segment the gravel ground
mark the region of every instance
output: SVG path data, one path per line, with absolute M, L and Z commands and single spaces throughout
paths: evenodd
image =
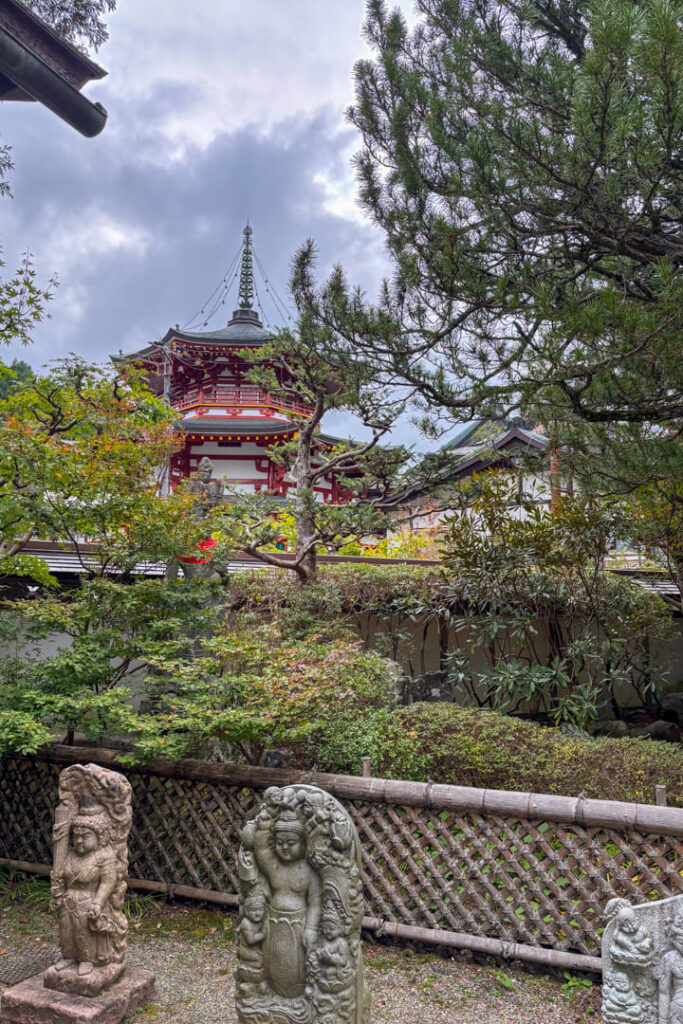
M 515 965 L 475 964 L 466 953 L 450 958 L 393 946 L 368 943 L 364 946 L 368 980 L 372 995 L 372 1024 L 599 1024 L 600 987 L 526 971 Z M 146 899 L 133 901 L 140 916 L 131 922 L 129 961 L 154 972 L 157 979 L 157 1000 L 126 1019 L 127 1024 L 237 1024 L 233 1003 L 233 973 L 235 962 L 234 915 L 227 912 L 199 909 L 190 905 L 171 905 Z M 56 928 L 54 917 L 41 906 L 24 900 L 0 898 L 0 972 L 4 955 L 16 959 L 17 954 L 42 955 L 54 947 Z

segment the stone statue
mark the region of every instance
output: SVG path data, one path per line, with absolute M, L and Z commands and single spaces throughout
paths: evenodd
M 605 1024 L 683 1024 L 683 895 L 634 907 L 621 897 L 611 900 L 607 905 L 605 913 L 608 922 L 602 938 L 603 992 L 602 1014 Z
M 363 911 L 359 837 L 346 810 L 330 795 L 312 786 L 294 785 L 282 789 L 268 788 L 256 818 L 248 822 L 243 831 L 238 863 L 241 894 L 236 998 L 238 1021 L 245 1024 L 369 1024 L 369 1002 L 364 984 L 360 933 Z
M 186 491 L 195 497 L 193 516 L 196 521 L 201 522 L 209 517 L 213 508 L 223 501 L 225 486 L 223 480 L 212 480 L 212 461 L 206 456 L 200 460 L 197 473 L 192 475 L 184 486 Z M 168 583 L 177 579 L 179 568 L 182 567 L 185 579 L 209 579 L 217 576 L 216 570 L 211 564 L 210 558 L 181 559 L 173 558 L 167 563 L 165 578 Z M 202 547 L 208 551 L 216 542 L 212 540 L 202 541 Z
M 126 971 L 127 920 L 122 908 L 127 884 L 127 839 L 131 821 L 131 785 L 124 776 L 99 765 L 72 765 L 61 773 L 59 789 L 60 802 L 56 811 L 53 835 L 52 908 L 59 910 L 59 942 L 61 957 L 45 974 L 44 986 L 63 992 L 93 997 L 109 987 Z
M 224 484 L 222 480 L 211 480 L 213 468 L 211 460 L 205 456 L 200 460 L 196 476 L 191 477 L 187 485 L 187 491 L 196 496 L 196 508 L 195 515 L 198 520 L 202 520 L 208 516 L 215 505 L 220 504 L 224 496 Z
M 155 980 L 152 972 L 126 964 L 127 922 L 123 909 L 127 870 L 127 840 L 131 822 L 131 785 L 123 775 L 95 764 L 69 766 L 61 772 L 53 833 L 52 908 L 59 911 L 59 960 L 44 972 L 30 977 L 3 991 L 0 1021 L 5 1024 L 116 1024 L 153 999 Z
M 669 928 L 669 943 L 671 947 L 662 958 L 658 969 L 659 991 L 658 1011 L 659 1015 L 658 1024 L 683 1024 L 683 897 L 676 897 L 677 907 Z

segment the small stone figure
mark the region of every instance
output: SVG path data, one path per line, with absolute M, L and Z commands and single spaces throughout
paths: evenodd
M 672 922 L 669 929 L 669 939 L 673 948 L 664 954 L 658 970 L 659 982 L 658 1024 L 683 1024 L 683 898 L 677 898 L 678 905 Z
M 60 775 L 59 799 L 53 831 L 53 867 L 51 879 L 51 907 L 59 911 L 59 960 L 45 971 L 4 992 L 0 1017 L 2 1024 L 32 1024 L 37 1021 L 48 1021 L 52 1024 L 116 1024 L 137 1007 L 150 1001 L 154 988 L 154 976 L 148 971 L 127 967 L 127 920 L 123 910 L 127 871 L 127 840 L 132 818 L 130 783 L 123 775 L 92 763 L 67 767 Z
M 207 517 L 215 505 L 220 504 L 224 496 L 225 486 L 223 480 L 212 480 L 212 461 L 204 455 L 199 463 L 196 477 L 191 478 L 187 486 L 188 492 L 196 496 L 196 508 L 195 515 L 197 519 L 201 520 Z
M 624 901 L 625 905 L 617 909 L 616 920 L 616 925 L 610 949 L 611 962 L 628 967 L 635 967 L 640 968 L 652 966 L 654 950 L 652 937 L 643 926 L 639 924 L 633 908 Z
M 239 942 L 239 964 L 237 980 L 241 992 L 247 993 L 254 988 L 262 994 L 266 992 L 263 949 L 263 944 L 267 934 L 265 920 L 267 906 L 265 896 L 262 892 L 256 892 L 245 899 L 242 918 L 237 930 Z
M 633 990 L 627 973 L 619 970 L 608 971 L 603 974 L 603 1017 L 607 1024 L 612 1021 L 634 1024 L 644 1024 L 645 1018 L 644 1010 L 639 998 Z
M 213 469 L 211 460 L 205 456 L 200 460 L 196 474 L 193 474 L 185 484 L 185 492 L 194 495 L 193 518 L 200 523 L 209 518 L 214 507 L 223 501 L 225 486 L 223 480 L 212 480 Z M 215 540 L 207 539 L 200 544 L 207 557 L 172 559 L 167 564 L 165 578 L 167 582 L 176 581 L 181 566 L 185 579 L 206 579 L 219 578 L 215 568 L 211 563 L 210 550 L 215 544 Z
M 365 1024 L 369 1022 L 368 1000 L 364 985 L 360 931 L 363 911 L 359 840 L 351 819 L 335 798 L 312 786 L 298 785 L 266 791 L 258 816 L 245 825 L 238 861 L 241 897 L 237 978 L 237 1014 L 240 1024 Z
M 611 899 L 605 910 L 607 922 L 602 941 L 603 977 L 603 995 L 602 1014 L 605 1024 L 683 1024 L 683 895 L 664 900 L 632 906 L 623 898 Z

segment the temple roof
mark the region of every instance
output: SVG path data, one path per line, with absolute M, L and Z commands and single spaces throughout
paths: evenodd
M 259 417 L 234 417 L 204 415 L 195 417 L 185 416 L 179 420 L 178 425 L 184 432 L 194 434 L 214 433 L 223 435 L 248 433 L 269 435 L 293 433 L 297 428 L 296 424 Z
M 237 309 L 234 313 L 232 318 L 225 327 L 202 332 L 186 332 L 175 329 L 170 329 L 162 340 L 161 345 L 174 339 L 191 343 L 217 344 L 229 346 L 252 345 L 264 344 L 271 339 L 271 335 L 264 327 L 257 313 L 252 310 Z
M 104 77 L 106 72 L 59 34 L 20 0 L 3 0 L 0 4 L 0 100 L 38 101 L 86 136 L 95 136 L 103 129 L 108 115 L 100 103 L 93 103 L 79 91 L 87 81 Z

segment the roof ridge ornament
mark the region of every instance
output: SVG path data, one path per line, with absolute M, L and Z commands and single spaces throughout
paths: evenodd
M 251 241 L 253 232 L 248 222 L 243 231 L 243 247 L 242 251 L 239 288 L 239 308 L 245 310 L 251 310 L 253 306 L 254 292 L 254 280 Z

